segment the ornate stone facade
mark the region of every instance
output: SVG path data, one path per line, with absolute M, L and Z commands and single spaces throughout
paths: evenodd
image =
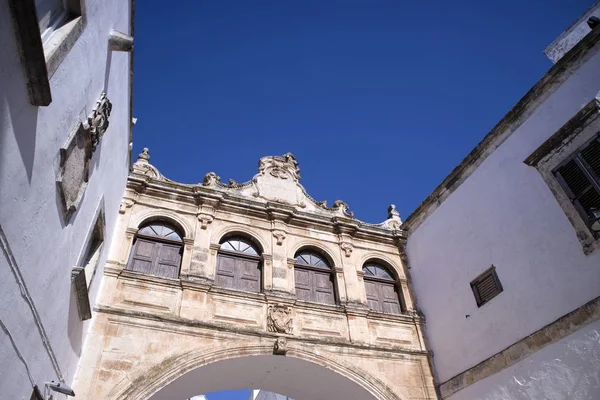
M 423 320 L 415 311 L 406 267 L 401 257 L 406 239 L 405 233 L 395 222 L 401 220 L 392 206 L 387 220 L 380 224 L 369 224 L 356 220 L 345 202 L 336 201 L 331 208 L 311 198 L 300 183 L 299 164 L 292 154 L 260 158 L 257 175 L 247 183 L 223 184 L 216 173 L 208 173 L 200 184 L 180 184 L 166 179 L 152 164 L 146 148 L 132 169 L 120 211 L 120 220 L 105 269 L 104 286 L 96 307 L 96 316 L 75 384 L 77 395 L 87 399 L 162 399 L 192 371 L 235 359 L 274 357 L 279 362 L 298 360 L 333 371 L 369 395 L 356 395 L 357 399 L 436 399 L 430 367 L 430 357 L 423 340 Z M 138 231 L 149 221 L 166 221 L 180 230 L 182 238 L 179 278 L 169 279 L 133 271 L 128 267 Z M 218 284 L 217 265 L 223 239 L 233 235 L 246 237 L 256 244 L 260 266 L 260 292 L 237 290 Z M 330 265 L 336 301 L 332 304 L 299 300 L 296 288 L 296 254 L 303 249 L 317 250 Z M 370 310 L 362 266 L 374 260 L 386 266 L 396 278 L 396 288 L 402 304 L 402 313 L 384 313 Z M 181 398 L 190 397 L 196 393 L 181 393 Z M 227 388 L 201 387 L 203 391 Z

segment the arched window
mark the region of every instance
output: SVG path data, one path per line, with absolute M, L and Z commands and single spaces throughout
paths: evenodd
M 332 271 L 331 267 L 324 257 L 317 253 L 312 251 L 303 250 L 296 254 L 296 261 L 294 269 L 296 295 L 298 299 L 327 304 L 335 304 L 335 296 Z
M 398 292 L 398 282 L 385 266 L 375 263 L 366 263 L 363 267 L 364 278 L 367 300 L 370 309 L 383 313 L 396 314 L 400 314 L 403 309 L 400 296 Z
M 255 292 L 260 292 L 261 286 L 261 271 L 260 266 L 261 260 L 258 249 L 248 240 L 240 237 L 231 237 L 222 241 L 217 257 L 216 278 L 216 284 L 225 287 L 240 290 Z
M 183 243 L 182 236 L 175 227 L 165 222 L 152 222 L 142 227 L 138 232 L 135 239 L 129 262 L 126 269 L 129 270 L 162 277 L 175 279 L 179 277 L 179 272 L 183 247 Z

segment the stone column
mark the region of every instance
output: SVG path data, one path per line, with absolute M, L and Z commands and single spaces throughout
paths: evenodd
M 290 276 L 292 271 L 288 268 L 287 251 L 287 243 L 285 239 L 287 235 L 286 224 L 281 221 L 273 220 L 271 229 L 272 235 L 272 242 L 271 246 L 272 250 L 272 286 L 271 290 L 275 292 L 284 292 L 289 294 L 293 293 L 294 288 L 290 284 Z
M 193 280 L 208 281 L 214 281 L 216 257 L 216 250 L 218 250 L 218 243 L 215 250 L 210 243 L 211 237 L 208 227 L 214 221 L 214 208 L 209 205 L 200 205 L 196 220 L 195 232 L 196 232 L 190 257 L 189 268 L 186 272 L 187 277 Z

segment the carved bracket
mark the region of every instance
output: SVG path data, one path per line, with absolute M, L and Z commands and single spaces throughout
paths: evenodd
M 201 229 L 206 230 L 208 226 L 214 219 L 214 217 L 212 215 L 203 213 L 199 213 L 197 217 L 201 225 Z
M 276 240 L 277 245 L 282 245 L 282 244 L 286 237 L 286 232 L 281 230 L 274 230 L 272 233 L 273 235 Z
M 267 328 L 269 332 L 291 334 L 293 330 L 293 325 L 292 308 L 288 306 L 281 304 L 273 304 L 268 306 L 267 317 Z
M 351 243 L 347 242 L 342 242 L 340 245 L 340 246 L 346 257 L 350 257 L 353 250 L 353 246 Z

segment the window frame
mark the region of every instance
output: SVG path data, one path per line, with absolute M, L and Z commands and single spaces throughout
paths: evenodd
M 177 224 L 167 220 L 154 220 L 150 221 L 146 221 L 142 224 L 140 226 L 133 239 L 128 261 L 124 269 L 130 272 L 151 276 L 163 279 L 178 280 L 180 277 L 182 265 L 184 248 L 185 247 L 183 231 Z M 151 242 L 158 245 L 162 248 L 163 245 L 175 246 L 179 247 L 179 257 L 176 277 L 170 277 L 156 274 L 149 272 L 139 271 L 132 269 L 133 265 L 133 261 L 136 257 L 136 249 L 140 239 L 147 242 Z M 179 240 L 169 239 L 165 237 L 145 234 L 139 232 L 143 229 L 154 224 L 161 224 L 170 228 L 179 235 Z M 151 262 L 151 271 L 160 261 L 159 254 L 154 254 L 149 257 Z M 152 252 L 157 251 L 155 247 Z
M 297 269 L 301 270 L 308 271 L 311 278 L 311 296 L 317 292 L 314 277 L 316 273 L 323 275 L 328 275 L 331 283 L 332 290 L 331 294 L 334 302 L 321 302 L 312 297 L 310 300 L 300 299 L 297 300 L 318 304 L 333 306 L 339 305 L 339 299 L 336 281 L 336 275 L 334 265 L 322 251 L 311 248 L 303 248 L 296 251 L 294 259 L 294 288 L 297 297 L 297 288 L 296 271 Z M 317 266 L 298 263 L 297 258 L 303 254 L 308 254 L 316 256 L 321 261 L 326 264 L 327 268 Z
M 503 292 L 503 287 L 496 272 L 496 268 L 493 264 L 492 266 L 483 272 L 470 282 L 470 286 L 476 301 L 477 307 L 480 308 L 484 305 L 487 304 Z M 482 282 L 491 276 L 494 282 L 497 291 L 489 297 L 484 299 L 481 295 L 479 288 L 477 285 Z
M 44 38 L 40 29 L 36 0 L 9 0 L 9 6 L 20 55 L 21 61 L 25 76 L 30 104 L 37 106 L 48 106 L 52 101 L 49 81 L 84 30 L 86 25 L 85 0 L 65 0 L 67 18 L 62 18 L 62 22 L 52 30 L 51 34 Z
M 580 210 L 571 200 L 568 193 L 565 189 L 564 183 L 560 182 L 554 171 L 561 166 L 569 162 L 576 153 L 584 149 L 600 132 L 600 99 L 593 99 L 557 131 L 544 142 L 523 161 L 527 165 L 536 168 L 575 230 L 574 234 L 581 245 L 585 256 L 600 250 L 600 238 L 594 236 L 589 223 L 589 219 L 583 216 Z
M 217 252 L 215 270 L 215 286 L 226 289 L 250 293 L 263 293 L 263 279 L 264 269 L 262 253 L 262 249 L 258 246 L 254 240 L 245 236 L 239 235 L 233 235 L 222 238 L 219 243 L 219 248 Z M 257 281 L 258 285 L 257 291 L 252 291 L 243 289 L 234 285 L 230 286 L 220 284 L 216 284 L 218 279 L 221 256 L 222 255 L 236 259 L 252 261 L 257 263 L 258 277 Z M 250 245 L 257 254 L 250 254 L 240 251 L 234 251 L 222 248 L 223 244 L 231 240 L 236 240 Z M 234 271 L 233 282 L 237 282 L 243 278 L 243 275 L 236 276 Z M 230 276 L 226 274 L 221 274 L 221 276 Z
M 393 268 L 378 260 L 367 260 L 363 265 L 361 269 L 365 291 L 365 297 L 367 301 L 367 304 L 371 312 L 374 312 L 387 315 L 400 315 L 405 314 L 407 309 L 404 298 L 400 280 L 395 272 Z M 367 287 L 366 282 L 371 282 L 378 283 L 381 285 L 389 285 L 393 287 L 398 303 L 400 311 L 399 313 L 392 313 L 381 310 L 376 310 L 370 307 L 368 299 Z M 374 266 L 387 272 L 392 278 L 390 279 L 376 276 L 365 273 L 365 269 L 370 266 Z M 378 291 L 378 303 L 383 305 L 383 300 L 380 296 L 381 292 Z

